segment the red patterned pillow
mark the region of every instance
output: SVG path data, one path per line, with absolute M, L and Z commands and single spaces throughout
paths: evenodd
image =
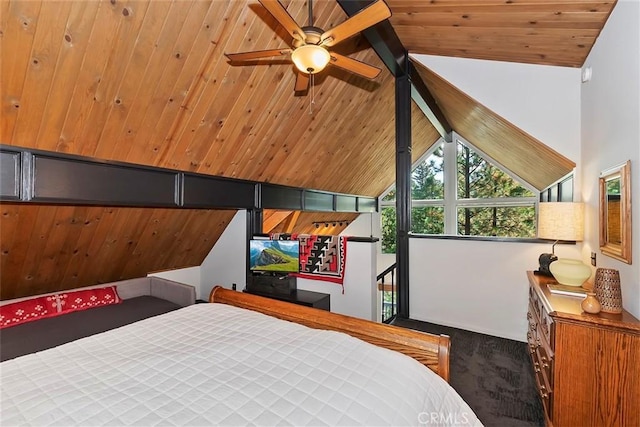
M 60 313 L 66 313 L 74 311 L 78 311 L 105 305 L 117 304 L 122 301 L 118 296 L 115 285 L 110 287 L 100 288 L 76 291 L 55 295 L 57 304 L 59 304 L 59 309 Z
M 45 297 L 38 297 L 18 302 L 0 306 L 0 329 L 3 328 L 39 319 L 57 315 L 56 311 L 51 309 Z
M 75 291 L 34 298 L 18 302 L 0 306 L 0 329 L 43 318 L 55 316 L 75 311 L 79 311 L 101 306 L 121 303 L 122 301 L 118 295 L 115 286 L 109 287 Z

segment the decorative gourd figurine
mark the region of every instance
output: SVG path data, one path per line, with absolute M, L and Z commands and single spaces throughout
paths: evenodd
M 581 306 L 584 312 L 592 314 L 598 314 L 601 310 L 601 305 L 596 297 L 594 292 L 587 292 L 586 298 L 582 301 Z

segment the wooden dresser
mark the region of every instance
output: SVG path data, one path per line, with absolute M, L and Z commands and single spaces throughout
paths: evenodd
M 529 282 L 529 306 L 527 316 L 529 324 L 527 338 L 536 380 L 544 406 L 547 424 L 557 427 L 572 426 L 640 426 L 640 321 L 627 312 L 615 315 L 602 313 L 594 315 L 584 313 L 580 305 L 583 298 L 551 294 L 546 285 L 554 279 L 535 275 L 530 270 L 527 274 Z

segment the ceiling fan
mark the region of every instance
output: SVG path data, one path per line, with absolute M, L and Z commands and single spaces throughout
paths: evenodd
M 269 57 L 290 56 L 298 71 L 294 91 L 307 91 L 309 84 L 310 76 L 321 71 L 329 64 L 346 70 L 370 79 L 377 77 L 381 70 L 371 65 L 333 52 L 328 49 L 362 31 L 390 17 L 391 11 L 383 0 L 376 1 L 342 23 L 327 31 L 317 27 L 313 26 L 312 0 L 309 0 L 309 26 L 300 27 L 278 0 L 258 0 L 262 5 L 288 32 L 293 39 L 291 44 L 293 48 L 274 49 L 239 53 L 225 54 L 231 62 L 252 60 Z

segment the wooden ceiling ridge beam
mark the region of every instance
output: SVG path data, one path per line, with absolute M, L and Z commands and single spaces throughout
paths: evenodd
M 419 74 L 415 70 L 411 63 L 406 49 L 398 37 L 389 20 L 385 20 L 362 31 L 362 35 L 366 38 L 380 58 L 395 77 L 408 76 L 412 85 L 412 98 L 445 141 L 452 142 L 452 127 Z M 363 9 L 377 0 L 336 0 L 350 18 Z

